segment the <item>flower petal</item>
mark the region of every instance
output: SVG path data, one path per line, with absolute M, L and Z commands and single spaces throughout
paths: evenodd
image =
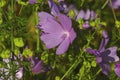
M 107 63 L 100 63 L 99 65 L 101 66 L 102 70 L 102 71 L 105 75 L 109 75 L 107 74 L 109 73 L 111 69 L 109 64 Z
M 77 16 L 76 20 L 79 20 L 81 17 L 83 19 L 85 15 L 85 12 L 82 10 L 80 10 L 79 14 Z
M 76 34 L 73 28 L 70 30 L 70 42 L 72 43 L 75 38 L 76 38 Z
M 118 77 L 120 77 L 120 63 L 116 63 L 115 65 L 115 69 L 114 70 Z
M 56 54 L 62 54 L 67 51 L 68 48 L 70 44 L 70 42 L 69 38 L 65 38 L 65 40 L 61 43 L 57 49 Z
M 119 61 L 119 57 L 117 55 L 117 47 L 113 47 L 106 49 L 111 51 L 112 52 L 108 55 L 114 59 L 114 63 L 115 62 Z
M 89 8 L 86 12 L 85 16 L 84 17 L 85 21 L 86 20 L 90 19 L 90 12 Z
M 55 47 L 60 44 L 63 40 L 64 39 L 60 37 L 62 37 L 62 33 L 55 33 L 51 34 L 45 34 L 41 35 L 40 39 L 41 37 L 41 39 L 45 44 L 47 49 L 49 49 Z
M 114 58 L 110 56 L 109 56 L 111 52 L 110 50 L 105 50 L 104 52 L 100 53 L 99 57 L 103 58 L 102 59 L 102 62 L 109 63 L 110 62 L 114 62 Z
M 119 58 L 116 53 L 117 49 L 117 47 L 112 47 L 105 50 L 105 51 L 101 53 L 100 57 L 102 57 L 102 62 L 108 62 L 106 63 L 111 62 L 116 62 L 120 59 Z
M 30 5 L 31 4 L 35 4 L 36 2 L 36 0 L 29 0 Z
M 86 48 L 85 51 L 91 54 L 98 55 L 100 53 L 96 53 L 99 51 L 89 48 Z
M 49 7 L 51 8 L 51 14 L 54 14 L 52 15 L 57 16 L 60 12 L 57 5 L 52 1 L 54 0 L 48 0 Z
M 109 38 L 109 37 L 106 31 L 103 30 L 102 32 L 103 36 L 105 39 Z
M 96 16 L 96 13 L 93 11 L 92 10 L 90 16 L 92 21 L 93 20 L 94 20 Z
M 59 19 L 61 26 L 62 24 L 63 29 L 69 31 L 71 29 L 72 25 L 71 19 L 65 15 L 61 14 L 58 15 L 58 21 Z
M 86 29 L 90 27 L 89 23 L 90 22 L 86 21 L 85 22 L 83 25 L 83 29 Z
M 100 45 L 99 50 L 101 52 L 103 52 L 104 51 L 107 44 L 109 40 L 109 38 L 103 38 Z
M 56 22 L 58 21 L 53 20 L 55 19 L 50 18 L 49 17 L 43 25 L 41 25 L 40 30 L 41 28 L 43 32 L 48 33 L 55 33 L 55 32 L 59 33 L 63 31 L 63 30 L 60 24 L 58 23 Z
M 35 74 L 39 74 L 41 71 L 43 67 L 43 63 L 44 62 L 40 61 L 32 68 L 32 70 Z
M 23 68 L 22 66 L 16 74 L 15 73 L 16 78 L 21 79 L 23 76 Z
M 47 19 L 50 18 L 54 19 L 55 18 L 51 15 L 45 12 L 39 12 L 38 14 L 40 21 L 39 25 L 40 24 L 43 22 L 46 22 Z

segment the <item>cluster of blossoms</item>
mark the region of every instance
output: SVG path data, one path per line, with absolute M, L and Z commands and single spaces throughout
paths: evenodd
M 39 12 L 39 17 L 40 21 L 38 27 L 38 28 L 42 30 L 41 39 L 45 44 L 47 49 L 50 49 L 55 47 L 58 46 L 56 53 L 57 54 L 62 54 L 66 52 L 70 43 L 72 43 L 75 38 L 76 38 L 76 34 L 73 28 L 71 27 L 72 25 L 71 21 L 69 17 L 63 14 L 60 13 L 61 9 L 59 9 L 58 5 L 57 5 L 52 1 L 54 0 L 48 0 L 49 5 L 51 9 L 51 14 L 49 14 L 45 12 Z M 117 53 L 117 47 L 111 47 L 107 49 L 105 49 L 106 46 L 109 40 L 109 38 L 106 32 L 104 30 L 103 33 L 104 38 L 103 38 L 100 46 L 98 50 L 95 50 L 90 48 L 86 48 L 86 51 L 91 54 L 94 54 L 96 56 L 96 60 L 98 64 L 99 64 L 102 69 L 102 72 L 107 75 L 110 71 L 111 68 L 110 67 L 109 63 L 114 62 L 120 61 L 119 60 L 119 56 L 118 58 L 116 51 Z M 88 9 L 86 12 L 83 10 L 81 10 L 78 14 L 76 10 L 76 14 L 75 20 L 78 21 L 81 19 L 85 20 L 85 23 L 82 25 L 85 29 L 90 27 L 89 20 L 95 20 L 96 14 L 94 11 Z M 119 76 L 120 74 L 119 69 L 120 71 L 119 63 L 117 63 L 115 69 L 115 73 Z M 69 10 L 72 8 L 68 9 L 67 8 L 67 7 L 62 6 L 64 10 L 63 11 Z
M 7 79 L 3 77 L 6 76 L 8 76 L 8 80 L 11 80 L 16 79 L 14 80 L 18 79 L 22 79 L 22 78 L 24 74 L 23 75 L 24 71 L 24 64 L 21 62 L 25 61 L 30 63 L 30 72 L 31 70 L 33 74 L 37 74 L 46 72 L 50 69 L 46 67 L 45 68 L 43 61 L 38 58 L 40 57 L 33 57 L 31 54 L 31 53 L 28 48 L 25 48 L 22 55 L 21 53 L 20 53 L 16 55 L 12 56 L 13 55 L 12 52 L 9 58 L 4 58 L 3 61 L 7 66 L 7 67 L 2 66 L 2 68 L 0 68 L 0 74 L 5 74 L 0 76 L 0 80 L 2 80 Z M 10 63 L 11 63 L 12 61 L 15 66 L 21 66 L 17 69 L 16 69 L 14 73 L 15 77 L 10 75 L 11 73 L 9 71 L 11 68 L 12 67 Z M 22 60 L 25 58 L 27 60 Z
M 69 13 L 72 9 L 75 14 L 74 13 L 74 18 L 72 17 L 77 23 L 82 24 L 82 29 L 86 29 L 90 27 L 90 21 L 95 20 L 97 15 L 93 10 L 87 9 L 86 11 L 82 10 L 79 11 L 77 10 L 72 6 L 67 7 L 67 6 L 64 1 L 65 0 L 58 0 L 58 1 L 60 4 L 59 5 L 55 4 L 53 0 L 48 0 L 48 4 L 50 8 L 51 12 L 51 14 L 47 13 L 48 12 L 43 12 L 43 11 L 38 13 L 39 20 L 38 27 L 42 32 L 40 38 L 41 40 L 45 45 L 47 49 L 55 48 L 57 47 L 56 53 L 57 55 L 64 54 L 68 49 L 70 45 L 74 41 L 77 36 L 76 32 L 75 31 L 72 26 L 71 14 L 70 16 Z M 100 46 L 98 50 L 89 48 L 86 48 L 85 51 L 91 54 L 95 55 L 97 64 L 102 68 L 102 72 L 106 75 L 108 75 L 111 69 L 110 65 L 109 64 L 113 62 L 115 63 L 116 61 L 115 68 L 115 72 L 120 78 L 120 63 L 116 63 L 119 61 L 119 57 L 117 55 L 117 48 L 116 46 L 105 49 L 107 48 L 105 48 L 109 40 L 109 38 L 108 34 L 104 31 L 103 32 L 103 38 L 101 42 Z M 31 69 L 34 74 L 39 74 L 39 73 L 48 71 L 48 69 L 44 67 L 44 64 L 42 60 L 41 60 L 37 57 L 29 56 L 28 61 L 30 61 L 31 65 Z M 16 78 L 20 79 L 23 77 L 24 67 L 23 65 L 22 65 L 15 74 Z M 116 9 L 118 9 L 120 6 L 120 0 L 112 0 L 113 4 L 112 6 Z M 0 68 L 1 73 L 5 71 L 8 72 L 4 75 L 8 75 L 9 74 L 8 69 L 4 68 Z M 33 4 L 37 3 L 37 0 L 29 0 L 27 1 L 31 4 Z M 23 61 L 23 56 L 20 54 L 17 58 Z M 6 63 L 9 63 L 11 59 L 11 58 L 10 59 L 2 60 Z M 16 60 L 16 56 L 14 56 L 16 63 L 17 66 L 18 64 L 17 60 Z M 1 76 L 0 79 L 0 80 L 5 78 Z M 10 67 L 10 65 L 6 65 L 8 66 L 9 69 Z M 12 77 L 9 78 L 12 79 Z M 83 21 L 85 22 L 82 22 Z
M 87 52 L 96 56 L 96 60 L 98 64 L 99 64 L 102 69 L 102 72 L 107 75 L 108 75 L 109 71 L 110 71 L 110 67 L 109 63 L 114 62 L 120 61 L 119 60 L 119 56 L 118 58 L 116 51 L 117 53 L 117 47 L 112 47 L 105 49 L 106 46 L 109 40 L 109 38 L 106 32 L 103 31 L 103 35 L 104 37 L 101 42 L 100 46 L 98 50 L 95 50 L 90 48 L 86 48 L 86 50 Z

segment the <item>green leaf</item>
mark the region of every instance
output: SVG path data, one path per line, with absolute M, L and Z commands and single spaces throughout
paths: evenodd
M 14 53 L 17 57 L 19 53 L 20 55 L 20 51 L 19 48 L 15 48 L 14 51 Z
M 14 38 L 14 42 L 15 46 L 19 47 L 23 47 L 24 45 L 23 39 L 21 38 Z
M 60 78 L 61 77 L 57 76 L 56 75 L 55 80 L 60 80 Z
M 120 21 L 116 20 L 118 21 L 115 21 L 115 26 L 118 28 L 120 28 Z
M 90 21 L 90 26 L 95 27 L 96 23 L 94 21 Z
M 89 67 L 91 67 L 91 65 L 88 61 L 84 61 L 83 64 L 84 66 L 88 68 Z
M 96 67 L 97 64 L 96 61 L 92 61 L 91 64 L 92 67 Z
M 22 53 L 25 58 L 27 58 L 32 57 L 33 53 L 30 49 L 24 49 L 23 53 Z
M 25 2 L 21 0 L 18 0 L 18 4 L 24 5 L 28 5 L 29 2 L 27 2 L 29 1 Z
M 5 0 L 0 0 L 0 8 L 5 6 L 6 2 Z
M 75 16 L 75 12 L 72 10 L 70 10 L 69 13 L 70 18 L 74 18 Z
M 82 29 L 84 27 L 82 27 L 84 22 L 82 18 L 80 18 L 76 21 L 79 23 L 79 28 Z
M 4 49 L 0 55 L 2 58 L 9 58 L 10 56 L 10 50 L 6 49 L 5 51 Z

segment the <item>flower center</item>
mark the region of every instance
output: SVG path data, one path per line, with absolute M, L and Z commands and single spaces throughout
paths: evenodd
M 66 37 L 69 37 L 70 35 L 68 31 L 66 31 L 65 30 L 64 35 L 66 35 Z
M 64 31 L 62 37 L 64 39 L 69 37 L 70 35 L 68 31 Z

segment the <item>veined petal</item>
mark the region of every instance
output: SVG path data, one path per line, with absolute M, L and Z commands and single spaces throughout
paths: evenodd
M 29 0 L 30 5 L 31 4 L 35 4 L 36 2 L 36 0 Z
M 91 11 L 90 18 L 91 20 L 95 19 L 96 15 L 97 14 L 93 11 Z
M 90 22 L 86 21 L 85 22 L 83 25 L 83 29 L 86 29 L 90 27 L 89 23 Z
M 43 42 L 45 43 L 46 47 L 46 48 L 51 49 L 49 48 L 53 48 L 60 44 L 63 40 L 63 38 L 61 38 L 63 34 L 61 33 L 63 32 L 59 33 L 45 34 L 41 35 L 41 37 L 40 37 Z
M 90 19 L 90 12 L 89 8 L 86 12 L 85 16 L 84 17 L 85 21 L 86 20 Z
M 17 73 L 14 75 L 19 79 L 21 79 L 23 76 L 23 67 L 21 67 Z
M 51 14 L 54 14 L 52 15 L 57 16 L 60 12 L 57 5 L 52 1 L 54 0 L 48 0 L 49 7 L 51 8 Z
M 116 63 L 115 65 L 115 69 L 114 70 L 118 77 L 120 77 L 120 63 Z
M 77 16 L 76 20 L 79 20 L 81 17 L 83 19 L 85 15 L 85 12 L 82 10 L 80 10 L 79 14 Z
M 111 53 L 111 51 L 106 49 L 105 51 L 100 53 L 99 58 L 100 56 L 102 58 L 102 62 L 106 63 L 113 62 L 114 62 L 114 58 L 108 55 L 112 54 Z
M 86 48 L 85 51 L 91 54 L 98 55 L 99 54 L 98 51 L 90 48 Z
M 103 38 L 100 45 L 99 50 L 101 52 L 103 52 L 104 51 L 107 44 L 109 40 L 109 38 Z
M 43 67 L 43 63 L 44 62 L 40 61 L 32 68 L 32 71 L 36 74 L 40 73 Z
M 63 29 L 69 31 L 71 29 L 72 25 L 71 19 L 67 16 L 62 14 L 59 14 L 58 17 L 58 21 L 59 19 L 61 26 L 62 24 Z
M 109 75 L 107 74 L 109 73 L 111 69 L 109 64 L 107 63 L 101 63 L 99 64 L 102 69 L 102 71 L 105 75 Z
M 40 25 L 42 21 L 43 22 L 46 22 L 47 19 L 50 18 L 54 19 L 54 17 L 48 13 L 44 12 L 39 12 L 38 14 L 40 21 Z
M 108 38 L 109 40 L 109 37 L 106 31 L 103 30 L 102 33 L 104 38 L 107 39 Z
M 114 59 L 114 63 L 115 62 L 119 61 L 119 57 L 117 55 L 117 47 L 111 47 L 106 50 L 110 50 L 111 51 L 109 55 L 108 56 L 112 57 Z
M 72 43 L 75 38 L 76 38 L 76 34 L 73 28 L 72 30 L 71 28 L 70 33 L 70 42 Z
M 51 18 L 48 18 L 44 24 L 39 28 L 42 29 L 43 32 L 48 33 L 56 33 L 54 32 L 60 33 L 64 30 L 63 29 L 59 23 L 56 23 L 58 22 Z
M 59 45 L 57 49 L 56 54 L 62 54 L 67 51 L 68 48 L 70 44 L 70 42 L 69 38 L 65 38 L 65 40 Z

